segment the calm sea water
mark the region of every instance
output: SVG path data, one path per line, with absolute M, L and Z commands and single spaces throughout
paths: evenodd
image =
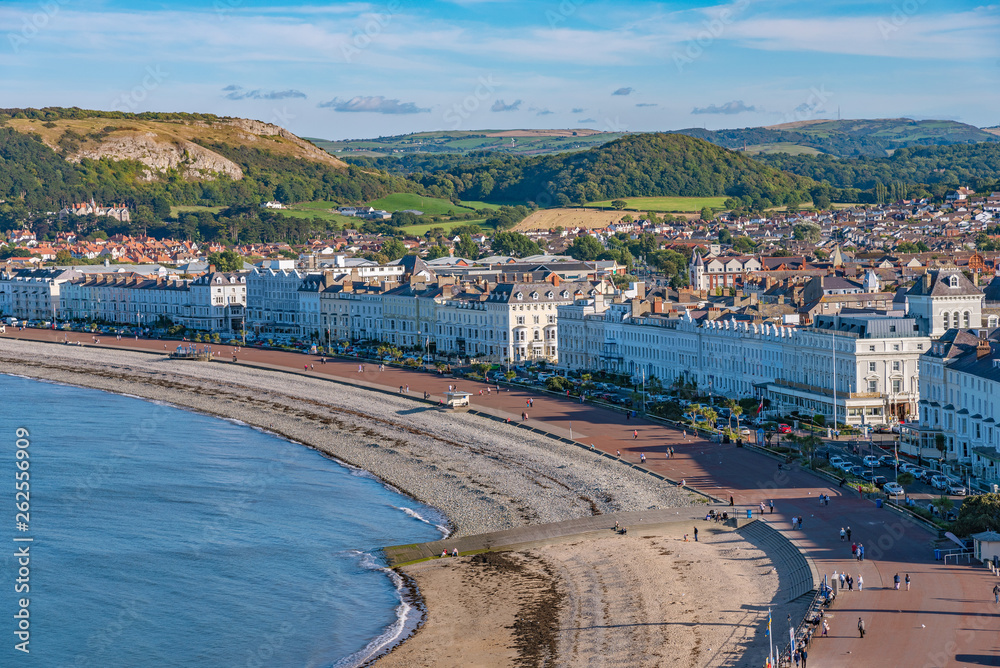
M 127 397 L 0 375 L 0 487 L 7 516 L 0 518 L 1 665 L 74 666 L 353 666 L 397 633 L 407 612 L 391 574 L 372 555 L 379 546 L 438 539 L 442 520 L 436 512 L 386 488 L 367 475 L 347 469 L 305 447 L 241 425 Z M 26 533 L 15 527 L 15 430 L 20 426 L 30 431 L 30 526 Z M 30 537 L 30 594 L 14 594 L 17 569 L 14 537 Z M 19 598 L 30 598 L 30 659 L 15 649 L 15 616 Z

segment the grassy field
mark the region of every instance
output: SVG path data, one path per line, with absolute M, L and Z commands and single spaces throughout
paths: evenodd
M 648 212 L 699 212 L 702 208 L 707 206 L 716 209 L 723 209 L 726 197 L 639 197 L 639 198 L 626 198 L 626 209 L 633 211 Z M 611 200 L 602 201 L 589 203 L 585 206 L 589 208 L 611 208 Z
M 777 143 L 762 144 L 746 146 L 746 153 L 762 153 L 766 154 L 779 153 L 786 153 L 790 155 L 799 155 L 803 154 L 812 155 L 818 155 L 823 152 L 813 147 L 805 146 L 788 142 L 775 142 Z
M 475 211 L 473 207 L 457 206 L 450 201 L 445 199 L 423 196 L 411 193 L 395 193 L 386 197 L 372 201 L 368 204 L 377 209 L 381 209 L 391 212 L 410 209 L 422 211 L 425 215 L 445 215 L 450 211 L 457 213 L 467 213 Z
M 513 229 L 519 232 L 553 229 L 560 226 L 567 229 L 581 227 L 599 229 L 622 219 L 627 212 L 621 211 L 602 211 L 591 209 L 563 209 L 558 208 L 540 210 L 533 213 L 516 225 Z
M 435 223 L 431 222 L 412 225 L 399 228 L 408 235 L 420 236 L 424 235 L 428 230 L 438 227 L 442 228 L 447 232 L 461 225 L 477 225 L 481 227 L 485 233 L 489 233 L 494 230 L 493 226 L 485 224 L 485 219 L 474 219 L 476 220 L 446 221 Z
M 316 146 L 336 155 L 361 155 L 384 156 L 402 153 L 447 153 L 460 154 L 481 150 L 498 150 L 514 154 L 529 155 L 576 151 L 601 145 L 620 137 L 621 133 L 599 132 L 587 129 L 539 130 L 520 130 L 436 131 L 378 138 L 337 141 L 309 138 Z
M 182 206 L 171 206 L 171 216 L 176 217 L 180 213 L 185 213 L 205 211 L 213 213 L 218 213 L 226 207 L 215 206 L 180 205 Z

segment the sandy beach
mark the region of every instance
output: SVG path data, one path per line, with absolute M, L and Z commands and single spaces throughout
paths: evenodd
M 250 368 L 236 364 L 168 360 L 165 355 L 0 339 L 0 371 L 137 396 L 235 420 L 266 429 L 366 471 L 445 514 L 456 537 L 600 514 L 700 505 L 699 497 L 582 449 L 483 418 L 444 410 L 392 393 L 382 393 L 304 375 Z M 428 610 L 425 625 L 377 665 L 491 666 L 550 665 L 575 666 L 742 666 L 745 650 L 760 647 L 762 621 L 779 585 L 766 555 L 732 531 L 705 529 L 699 542 L 684 541 L 682 529 L 670 526 L 628 534 L 562 539 L 518 553 L 430 561 L 404 568 L 417 584 Z M 775 619 L 784 619 L 786 611 L 775 608 Z

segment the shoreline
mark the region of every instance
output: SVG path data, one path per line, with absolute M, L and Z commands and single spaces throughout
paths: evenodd
M 170 361 L 157 353 L 0 339 L 0 358 L 4 373 L 42 381 L 101 390 L 188 410 L 261 430 L 298 445 L 311 448 L 340 465 L 369 475 L 385 486 L 436 510 L 447 523 L 450 538 L 610 512 L 693 505 L 690 493 L 673 489 L 654 479 L 578 448 L 472 415 L 442 411 L 410 398 L 290 373 L 222 364 Z M 399 637 L 354 665 L 371 665 L 392 653 L 424 627 L 428 616 L 426 600 L 415 583 L 408 591 L 413 600 L 400 591 L 401 604 L 415 611 L 415 624 L 407 634 L 405 619 Z

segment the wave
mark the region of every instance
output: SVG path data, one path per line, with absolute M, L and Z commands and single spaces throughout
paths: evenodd
M 384 566 L 374 554 L 353 550 L 349 552 L 361 557 L 360 564 L 364 569 L 380 571 L 388 575 L 394 586 L 399 603 L 396 607 L 396 620 L 388 626 L 382 633 L 372 640 L 362 649 L 336 662 L 333 668 L 359 668 L 401 640 L 406 630 L 415 628 L 419 620 L 411 619 L 411 613 L 415 608 L 406 599 L 404 578 L 395 571 Z
M 419 513 L 408 507 L 403 507 L 391 506 L 394 508 L 403 512 L 409 516 L 419 521 L 434 527 L 442 533 L 442 539 L 445 539 L 449 537 L 451 532 L 448 526 L 430 520 L 424 517 Z

